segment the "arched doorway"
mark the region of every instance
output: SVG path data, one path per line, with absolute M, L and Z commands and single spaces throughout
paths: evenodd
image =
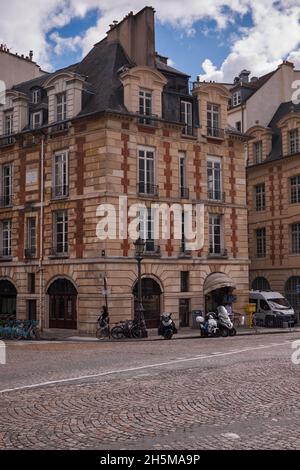
M 16 316 L 16 303 L 17 291 L 14 285 L 9 280 L 3 279 L 5 280 L 0 280 L 0 317 L 3 316 L 12 315 Z
M 222 305 L 226 305 L 232 309 L 232 304 L 236 301 L 236 296 L 232 294 L 236 287 L 234 282 L 229 276 L 224 273 L 218 272 L 214 272 L 209 274 L 205 280 L 203 285 L 203 289 L 205 304 L 205 312 L 212 311 L 217 311 L 218 306 Z
M 300 277 L 298 276 L 290 276 L 286 282 L 285 287 L 285 296 L 288 301 L 293 308 L 294 308 L 295 312 L 299 313 L 300 309 L 300 291 L 299 293 L 300 285 Z
M 154 279 L 145 277 L 146 278 L 142 278 L 142 302 L 144 309 L 144 315 L 147 328 L 157 328 L 159 324 L 160 318 L 160 313 L 161 296 L 162 292 L 160 287 L 158 283 Z M 136 282 L 133 289 L 134 301 L 134 307 L 136 311 L 136 305 L 138 293 L 138 283 Z
M 49 301 L 49 327 L 52 328 L 77 329 L 77 291 L 73 284 L 67 279 L 63 278 L 59 278 L 52 283 L 48 289 Z
M 264 277 L 257 277 L 253 280 L 252 285 L 252 289 L 255 290 L 266 291 L 271 290 L 270 284 L 266 278 Z

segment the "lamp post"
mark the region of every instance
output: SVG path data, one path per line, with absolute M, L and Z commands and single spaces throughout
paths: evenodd
M 145 242 L 140 237 L 134 242 L 135 252 L 135 258 L 138 264 L 138 293 L 137 306 L 135 310 L 135 316 L 138 323 L 139 329 L 139 333 L 140 337 L 147 337 L 147 332 L 144 317 L 144 311 L 142 303 L 142 295 L 141 272 L 141 263 L 143 259 L 143 255 L 145 246 Z

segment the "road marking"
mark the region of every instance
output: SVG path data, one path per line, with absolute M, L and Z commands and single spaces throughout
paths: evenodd
M 221 436 L 231 439 L 240 439 L 240 436 L 238 434 L 234 433 L 225 433 L 221 434 Z
M 217 354 L 213 353 L 203 356 L 195 356 L 188 358 L 173 360 L 171 361 L 145 365 L 136 367 L 103 372 L 96 374 L 60 379 L 49 381 L 28 385 L 6 389 L 0 390 L 0 393 L 6 393 L 20 390 L 37 388 L 47 386 L 64 383 L 94 378 L 123 373 L 130 372 L 163 366 L 166 366 L 178 363 L 198 360 L 205 359 L 213 359 L 217 357 L 222 357 L 257 350 L 271 348 L 277 346 L 287 346 L 286 341 L 279 343 L 274 343 L 267 345 L 262 345 L 254 347 L 250 347 L 230 352 L 218 353 Z M 293 343 L 294 339 L 288 342 Z

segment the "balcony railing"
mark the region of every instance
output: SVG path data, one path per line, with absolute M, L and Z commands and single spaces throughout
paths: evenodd
M 69 254 L 68 251 L 67 247 L 55 246 L 50 249 L 50 254 L 49 252 L 50 257 L 68 257 Z
M 185 136 L 197 137 L 197 129 L 195 127 L 187 125 L 184 125 L 183 129 L 182 127 L 182 134 Z
M 68 130 L 71 124 L 70 125 L 70 121 L 62 121 L 64 122 L 55 123 L 49 127 L 49 131 L 48 129 L 49 134 L 54 134 L 62 132 Z
M 181 187 L 180 190 L 180 197 L 183 199 L 188 199 L 189 197 L 189 188 L 183 187 Z
M 218 190 L 208 190 L 208 200 L 219 202 L 225 202 L 225 193 Z
M 225 134 L 223 129 L 217 127 L 207 126 L 207 136 L 209 137 L 223 139 Z
M 65 198 L 69 196 L 69 186 L 67 185 L 62 185 L 60 186 L 54 186 L 52 189 L 52 199 L 61 199 Z
M 210 258 L 228 258 L 228 253 L 227 249 L 214 250 L 211 248 L 209 253 L 208 256 Z
M 148 183 L 140 182 L 137 185 L 137 190 L 139 195 L 145 195 L 154 196 L 158 196 L 158 187 L 159 186 Z
M 0 147 L 3 147 L 11 145 L 16 143 L 16 138 L 13 136 L 7 136 L 0 138 Z
M 160 255 L 160 246 L 153 240 L 149 240 L 148 238 L 145 243 L 144 255 Z
M 36 256 L 36 248 L 34 247 L 30 247 L 32 248 L 26 248 L 25 251 L 25 258 L 28 259 L 35 258 Z
M 4 196 L 0 196 L 0 208 L 10 207 L 12 206 L 12 202 L 13 198 L 12 195 L 8 195 Z
M 137 120 L 138 124 L 157 127 L 158 125 L 158 115 L 150 115 L 142 114 L 138 111 L 136 112 L 137 118 Z

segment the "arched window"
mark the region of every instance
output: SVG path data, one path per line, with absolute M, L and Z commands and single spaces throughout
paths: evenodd
M 295 310 L 299 311 L 300 303 L 300 293 L 298 293 L 298 285 L 300 289 L 300 277 L 298 276 L 291 276 L 287 281 L 285 285 L 285 297 L 286 297 L 288 301 Z
M 77 295 L 77 291 L 73 284 L 67 279 L 63 278 L 58 278 L 60 279 L 55 280 L 50 286 L 48 290 L 48 294 L 53 295 Z
M 267 291 L 272 289 L 271 288 L 270 284 L 268 281 L 265 277 L 257 277 L 253 280 L 252 285 L 252 289 L 255 290 Z

